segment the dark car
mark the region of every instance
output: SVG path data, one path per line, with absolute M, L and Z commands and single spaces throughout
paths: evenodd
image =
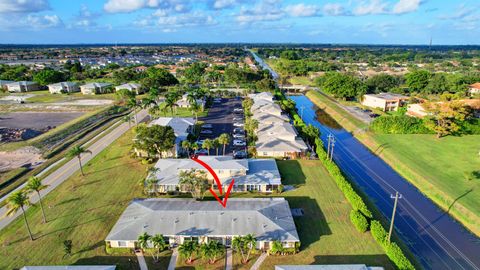
M 245 131 L 241 128 L 234 128 L 233 133 L 235 134 L 239 134 L 244 135 L 245 133 Z
M 372 113 L 368 115 L 372 118 L 376 118 L 380 116 L 381 115 L 374 113 Z
M 247 158 L 247 153 L 245 151 L 241 150 L 239 151 L 234 151 L 233 156 L 236 159 L 243 159 Z

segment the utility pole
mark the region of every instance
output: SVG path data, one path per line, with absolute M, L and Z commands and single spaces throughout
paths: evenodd
M 303 114 L 305 107 L 303 104 L 300 108 L 301 110 L 301 119 L 303 119 Z
M 327 157 L 328 159 L 330 155 L 331 139 L 334 137 L 332 136 L 334 135 L 330 134 L 326 137 L 328 137 L 327 152 Z
M 334 148 L 335 144 L 336 141 L 334 137 L 332 139 L 331 146 L 330 157 L 330 161 L 332 161 L 333 157 Z
M 396 210 L 398 199 L 401 199 L 402 197 L 402 195 L 398 193 L 398 190 L 395 195 L 395 196 L 390 195 L 392 199 L 395 199 L 394 204 L 394 206 L 391 221 L 388 237 L 388 241 L 390 244 L 391 235 L 393 230 L 394 222 L 394 221 Z

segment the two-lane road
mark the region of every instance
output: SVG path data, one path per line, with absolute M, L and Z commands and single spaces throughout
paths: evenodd
M 43 179 L 42 182 L 44 185 L 48 185 L 48 187 L 40 192 L 42 196 L 44 196 L 53 190 L 80 169 L 77 157 L 72 159 Z M 82 163 L 85 164 L 92 159 L 117 139 L 130 129 L 130 125 L 127 123 L 122 123 L 116 127 L 108 134 L 99 139 L 87 148 L 91 153 L 82 154 Z M 22 214 L 19 210 L 15 215 L 4 217 L 7 211 L 7 207 L 5 206 L 0 209 L 0 230 L 4 228 L 19 216 Z M 149 115 L 143 110 L 136 114 L 139 122 L 143 120 Z M 32 194 L 29 200 L 33 203 L 38 202 L 38 196 Z

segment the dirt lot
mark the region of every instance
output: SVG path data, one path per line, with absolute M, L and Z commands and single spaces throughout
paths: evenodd
M 23 166 L 34 167 L 40 164 L 44 161 L 41 156 L 40 151 L 34 147 L 25 147 L 18 150 L 10 152 L 0 152 L 0 172 L 8 171 L 14 169 L 18 168 Z
M 0 115 L 0 128 L 25 129 L 43 130 L 49 127 L 55 127 L 79 117 L 85 113 L 81 112 L 14 112 Z

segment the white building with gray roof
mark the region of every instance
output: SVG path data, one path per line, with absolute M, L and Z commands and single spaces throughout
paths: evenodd
M 273 241 L 280 241 L 285 248 L 298 248 L 300 240 L 295 225 L 288 202 L 283 198 L 254 198 L 242 199 L 230 198 L 226 208 L 222 207 L 217 201 L 197 201 L 193 199 L 136 199 L 130 203 L 104 241 L 113 248 L 136 248 L 138 236 L 146 232 L 151 235 L 162 234 L 171 246 L 181 244 L 188 240 L 202 243 L 214 240 L 230 247 L 233 237 L 251 234 L 256 238 L 258 249 L 269 249 Z
M 234 178 L 234 185 L 232 189 L 233 192 L 255 191 L 269 193 L 277 189 L 281 182 L 280 174 L 274 159 L 234 159 L 230 156 L 199 156 L 198 158 L 208 164 L 218 176 L 225 190 Z M 154 172 L 157 182 L 152 191 L 163 193 L 171 191 L 185 192 L 179 184 L 180 180 L 180 172 L 192 170 L 201 170 L 207 172 L 207 177 L 211 184 L 214 185 L 214 178 L 206 169 L 196 162 L 190 159 L 164 159 L 158 161 L 155 166 L 157 170 Z M 150 174 L 148 178 L 153 177 Z
M 69 93 L 78 92 L 81 90 L 80 89 L 77 83 L 73 82 L 59 82 L 61 83 L 57 83 L 48 85 L 49 91 L 52 94 Z
M 150 122 L 149 126 L 155 125 L 164 126 L 169 126 L 173 128 L 176 137 L 175 144 L 175 148 L 173 152 L 164 153 L 164 156 L 171 157 L 177 157 L 182 154 L 184 150 L 181 146 L 182 141 L 186 140 L 188 136 L 192 131 L 195 124 L 195 119 L 193 118 L 166 117 L 162 117 L 155 119 L 151 122 Z
M 35 91 L 40 89 L 39 85 L 35 82 L 31 81 L 20 81 L 11 83 L 5 85 L 8 91 L 11 92 L 24 92 Z
M 112 84 L 110 83 L 101 83 L 93 82 L 95 83 L 90 83 L 80 86 L 80 87 L 82 94 L 87 95 L 91 95 L 108 93 L 110 91 Z
M 135 92 L 137 95 L 143 93 L 143 90 L 141 85 L 136 83 L 126 83 L 115 87 L 115 90 L 118 91 L 124 89 L 125 89 L 131 92 Z

